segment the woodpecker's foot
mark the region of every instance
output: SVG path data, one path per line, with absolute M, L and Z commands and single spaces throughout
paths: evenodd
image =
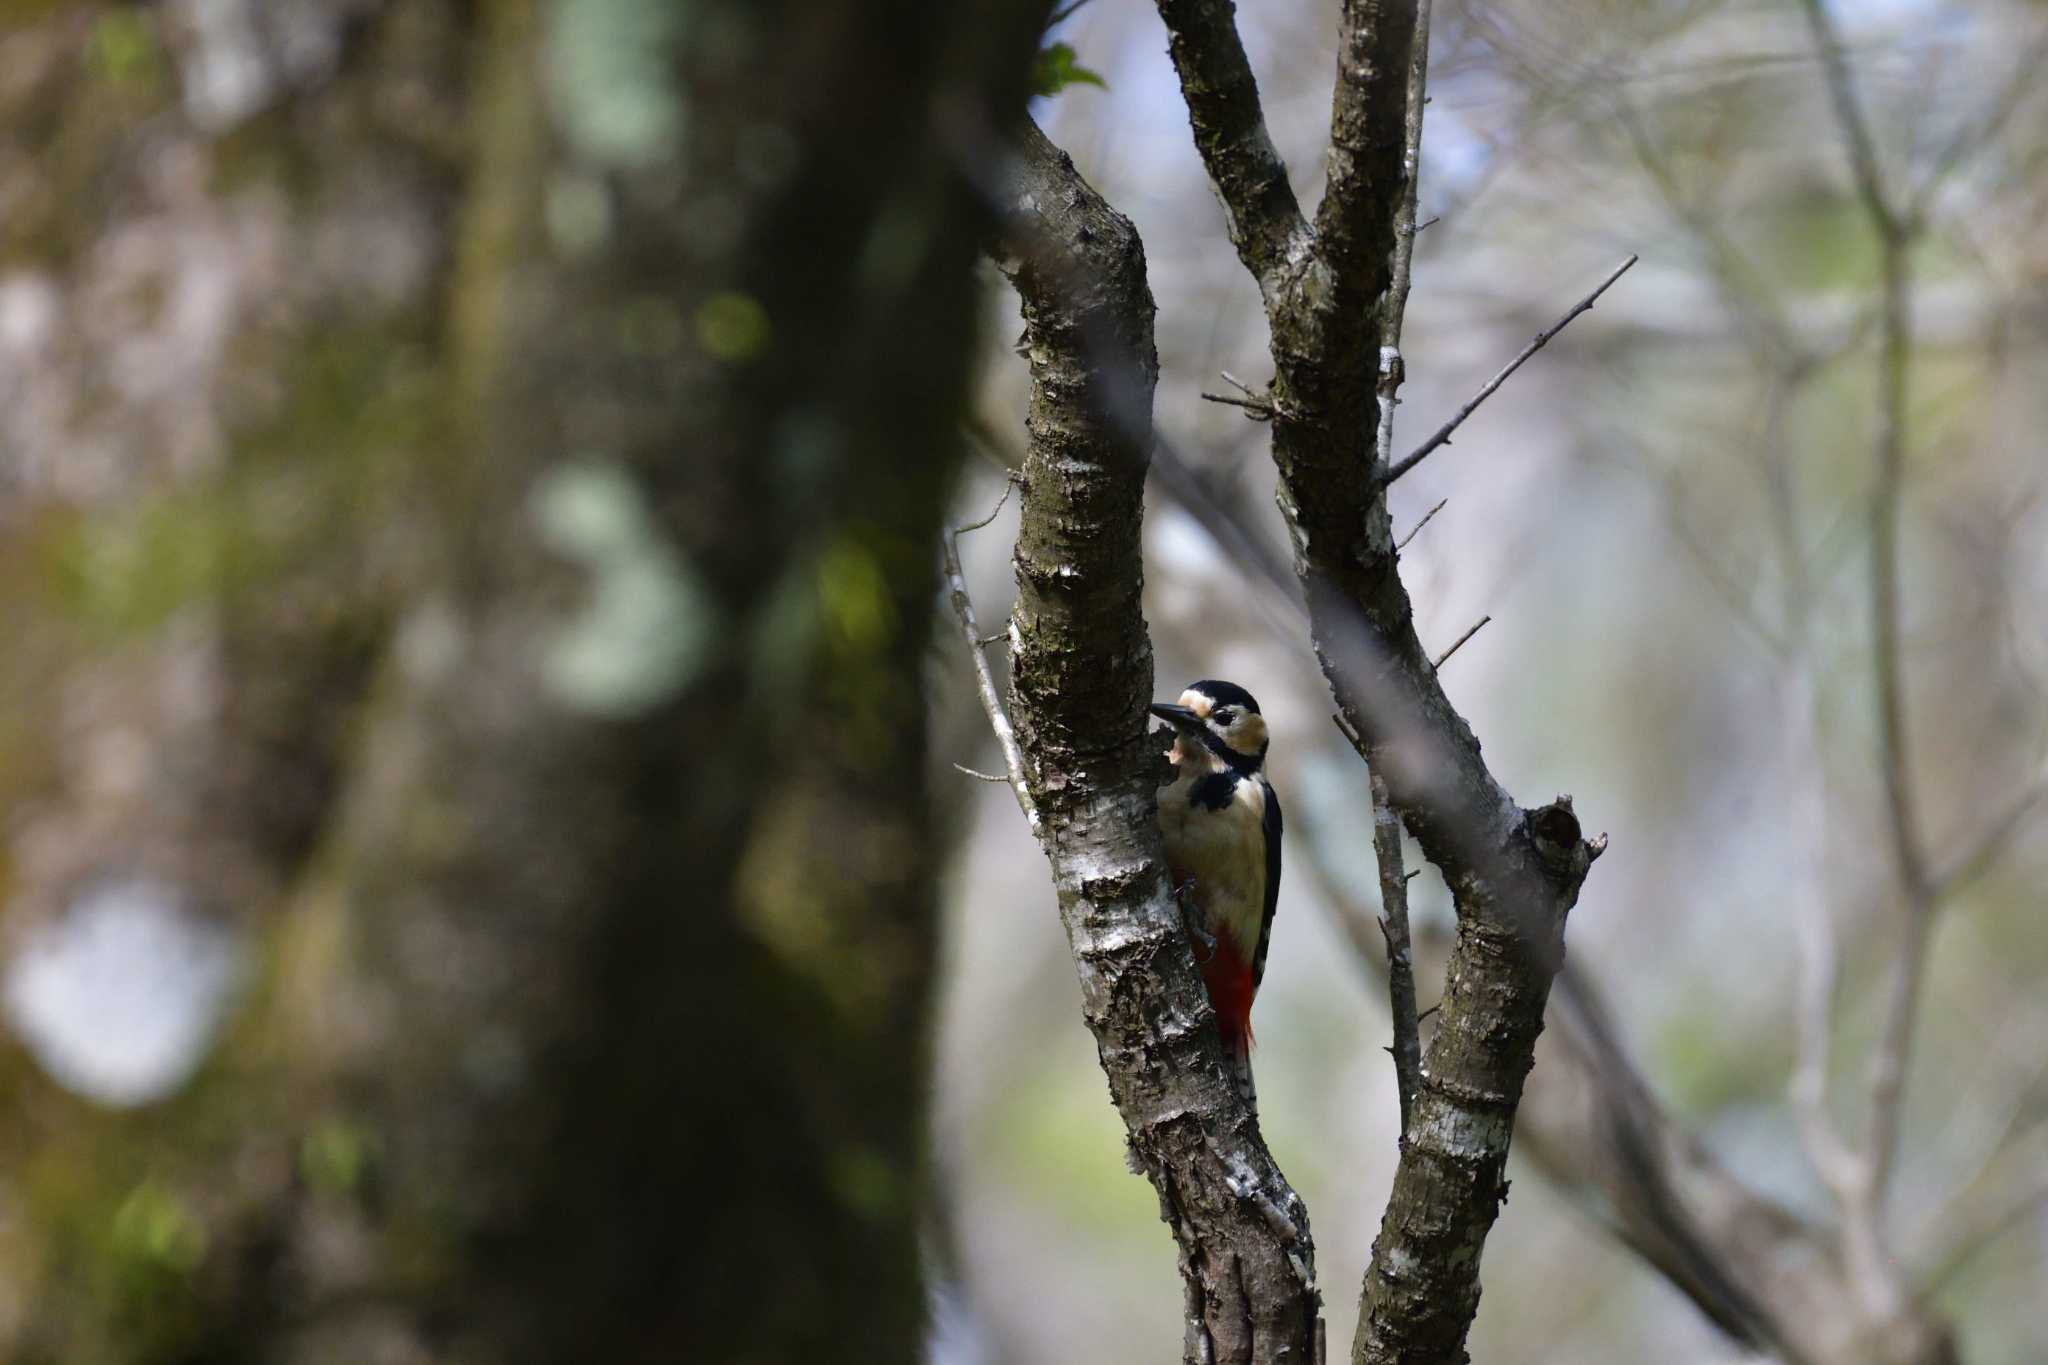
M 1197 963 L 1206 964 L 1213 958 L 1218 944 L 1215 936 L 1205 931 L 1200 922 L 1204 917 L 1192 898 L 1195 881 L 1191 879 L 1174 889 L 1173 896 L 1180 910 L 1184 929 L 1194 947 Z

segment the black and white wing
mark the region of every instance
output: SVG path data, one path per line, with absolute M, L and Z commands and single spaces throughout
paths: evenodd
M 1264 806 L 1263 827 L 1266 861 L 1265 895 L 1262 921 L 1253 964 L 1253 981 L 1255 990 L 1262 981 L 1277 903 L 1280 882 L 1283 823 L 1281 808 L 1276 792 L 1263 777 L 1257 777 L 1264 789 Z

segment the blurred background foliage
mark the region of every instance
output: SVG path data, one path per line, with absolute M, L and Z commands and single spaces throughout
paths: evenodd
M 67 1362 L 906 1359 L 926 1337 L 920 1242 L 938 843 L 926 787 L 924 669 L 936 528 L 963 452 L 957 432 L 973 351 L 981 205 L 931 108 L 995 135 L 1021 110 L 1044 9 L 1014 0 L 859 8 L 788 0 L 171 0 L 157 5 L 37 0 L 0 15 L 0 1014 L 0 1359 Z

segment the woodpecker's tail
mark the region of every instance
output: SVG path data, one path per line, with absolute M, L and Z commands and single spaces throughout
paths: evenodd
M 1202 967 L 1204 981 L 1216 1013 L 1219 1038 L 1241 1097 L 1255 1107 L 1250 1055 L 1253 1041 L 1250 1014 L 1257 987 L 1255 965 L 1238 950 L 1235 938 L 1226 926 L 1218 930 L 1214 954 Z

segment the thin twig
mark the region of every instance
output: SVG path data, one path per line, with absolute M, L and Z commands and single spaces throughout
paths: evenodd
M 1396 542 L 1396 551 L 1404 549 L 1437 514 L 1447 505 L 1448 496 L 1430 508 L 1409 532 Z
M 1627 137 L 1633 154 L 1671 217 L 1695 241 L 1730 313 L 1776 366 L 1786 374 L 1804 373 L 1812 363 L 1805 347 L 1789 326 L 1776 292 L 1717 221 L 1685 191 L 1669 159 L 1661 152 L 1631 100 L 1622 92 L 1614 103 L 1616 121 Z
M 1783 687 L 1782 744 L 1797 776 L 1797 798 L 1792 823 L 1801 865 L 1795 891 L 1803 912 L 1795 917 L 1798 945 L 1796 1060 L 1789 1095 L 1807 1158 L 1838 1205 L 1849 1206 L 1862 1179 L 1862 1163 L 1837 1130 L 1827 1104 L 1832 1051 L 1832 1018 L 1840 960 L 1827 883 L 1828 803 L 1822 753 L 1817 734 L 1817 685 L 1810 632 L 1802 601 L 1792 603 L 1792 651 L 1787 657 Z
M 1373 807 L 1373 844 L 1378 865 L 1384 918 L 1379 922 L 1387 951 L 1393 1054 L 1398 1088 L 1403 1136 L 1409 1131 L 1415 1096 L 1420 1086 L 1421 1054 L 1409 922 L 1400 819 L 1390 806 L 1386 785 L 1375 771 L 1369 777 Z
M 1394 482 L 1438 448 L 1448 443 L 1455 430 L 1523 364 L 1581 314 L 1591 309 L 1598 298 L 1639 260 L 1633 253 L 1594 289 L 1556 322 L 1541 332 L 1511 361 L 1488 381 L 1455 415 L 1424 443 L 1389 469 L 1384 480 L 1385 485 Z
M 2012 803 L 2004 813 L 1988 827 L 1968 851 L 1959 856 L 1947 867 L 1934 874 L 1931 890 L 1936 899 L 1943 901 L 1987 870 L 1999 857 L 2030 815 L 2048 799 L 2048 778 L 2038 781 Z
M 1249 399 L 1230 395 L 1223 395 L 1204 391 L 1199 394 L 1204 400 L 1245 409 L 1248 420 L 1269 421 L 1273 418 L 1273 408 L 1270 401 L 1253 398 Z
M 1919 231 L 1942 184 L 1996 138 L 2032 90 L 2037 86 L 2043 65 L 2048 63 L 2048 30 L 2034 39 L 1999 95 L 1993 99 L 1988 114 L 1960 132 L 1939 152 L 1921 184 L 1914 191 L 1901 217 L 1908 233 Z
M 957 541 L 960 534 L 987 526 L 996 518 L 1015 484 L 1015 479 L 1006 482 L 1004 493 L 990 513 L 978 522 L 942 532 L 941 541 L 950 599 L 974 669 L 979 697 L 1004 757 L 1010 785 L 1034 834 L 1040 820 L 1029 792 L 1022 754 L 981 645 L 982 638 L 961 565 Z
M 1842 44 L 1824 0 L 1802 0 L 1820 59 L 1837 127 L 1848 148 L 1855 189 L 1879 233 L 1888 239 L 1900 236 L 1901 223 L 1886 197 L 1872 137 L 1854 89 Z
M 1419 172 L 1419 161 L 1426 93 L 1428 39 L 1431 10 L 1430 0 L 1422 0 L 1417 9 L 1416 27 L 1408 71 L 1404 125 L 1403 182 L 1400 202 L 1396 210 L 1390 281 L 1382 305 L 1375 460 L 1375 470 L 1386 470 L 1391 454 L 1399 389 L 1405 379 L 1405 362 L 1400 348 L 1405 310 L 1411 287 Z M 1410 1094 L 1404 1091 L 1404 1122 Z
M 954 528 L 953 534 L 956 536 L 986 528 L 998 517 L 1009 498 L 1020 482 L 1020 476 L 1012 473 L 1006 477 L 1003 491 L 995 505 L 987 515 L 980 520 Z
M 1963 1224 L 1951 1229 L 1947 1240 L 1928 1260 L 1927 1267 L 1918 1280 L 1928 1294 L 1939 1292 L 1976 1256 L 2031 1217 L 2048 1207 L 2048 1165 L 2037 1163 L 2017 1176 L 2018 1189 L 2006 1189 L 1994 1198 L 1980 1200 Z
M 1017 476 L 1017 465 L 1006 456 L 1003 443 L 986 418 L 975 412 L 969 412 L 962 417 L 962 427 L 974 448 L 991 467 L 1002 473 L 1006 480 L 1014 480 Z
M 1444 663 L 1450 658 L 1486 624 L 1491 621 L 1490 614 L 1483 616 L 1463 633 L 1450 647 L 1432 661 L 1432 670 L 1440 670 Z
M 1373 804 L 1373 841 L 1384 917 L 1374 920 L 1386 957 L 1392 1044 L 1386 1049 L 1394 1059 L 1402 1134 L 1408 1133 L 1421 1074 L 1419 1024 L 1424 1015 L 1417 1014 L 1407 884 L 1418 872 L 1404 872 L 1400 817 L 1392 810 L 1385 783 L 1373 769 L 1365 740 L 1340 711 L 1331 719 L 1366 765 Z M 1367 916 L 1337 884 L 1326 862 L 1320 839 L 1312 833 L 1305 838 L 1308 856 L 1303 860 L 1311 880 L 1316 882 L 1326 903 L 1336 909 L 1359 962 L 1370 964 L 1374 956 Z
M 1011 779 L 1007 775 L 986 773 L 955 762 L 951 764 L 954 769 L 964 775 L 981 781 L 993 783 L 1009 783 Z

